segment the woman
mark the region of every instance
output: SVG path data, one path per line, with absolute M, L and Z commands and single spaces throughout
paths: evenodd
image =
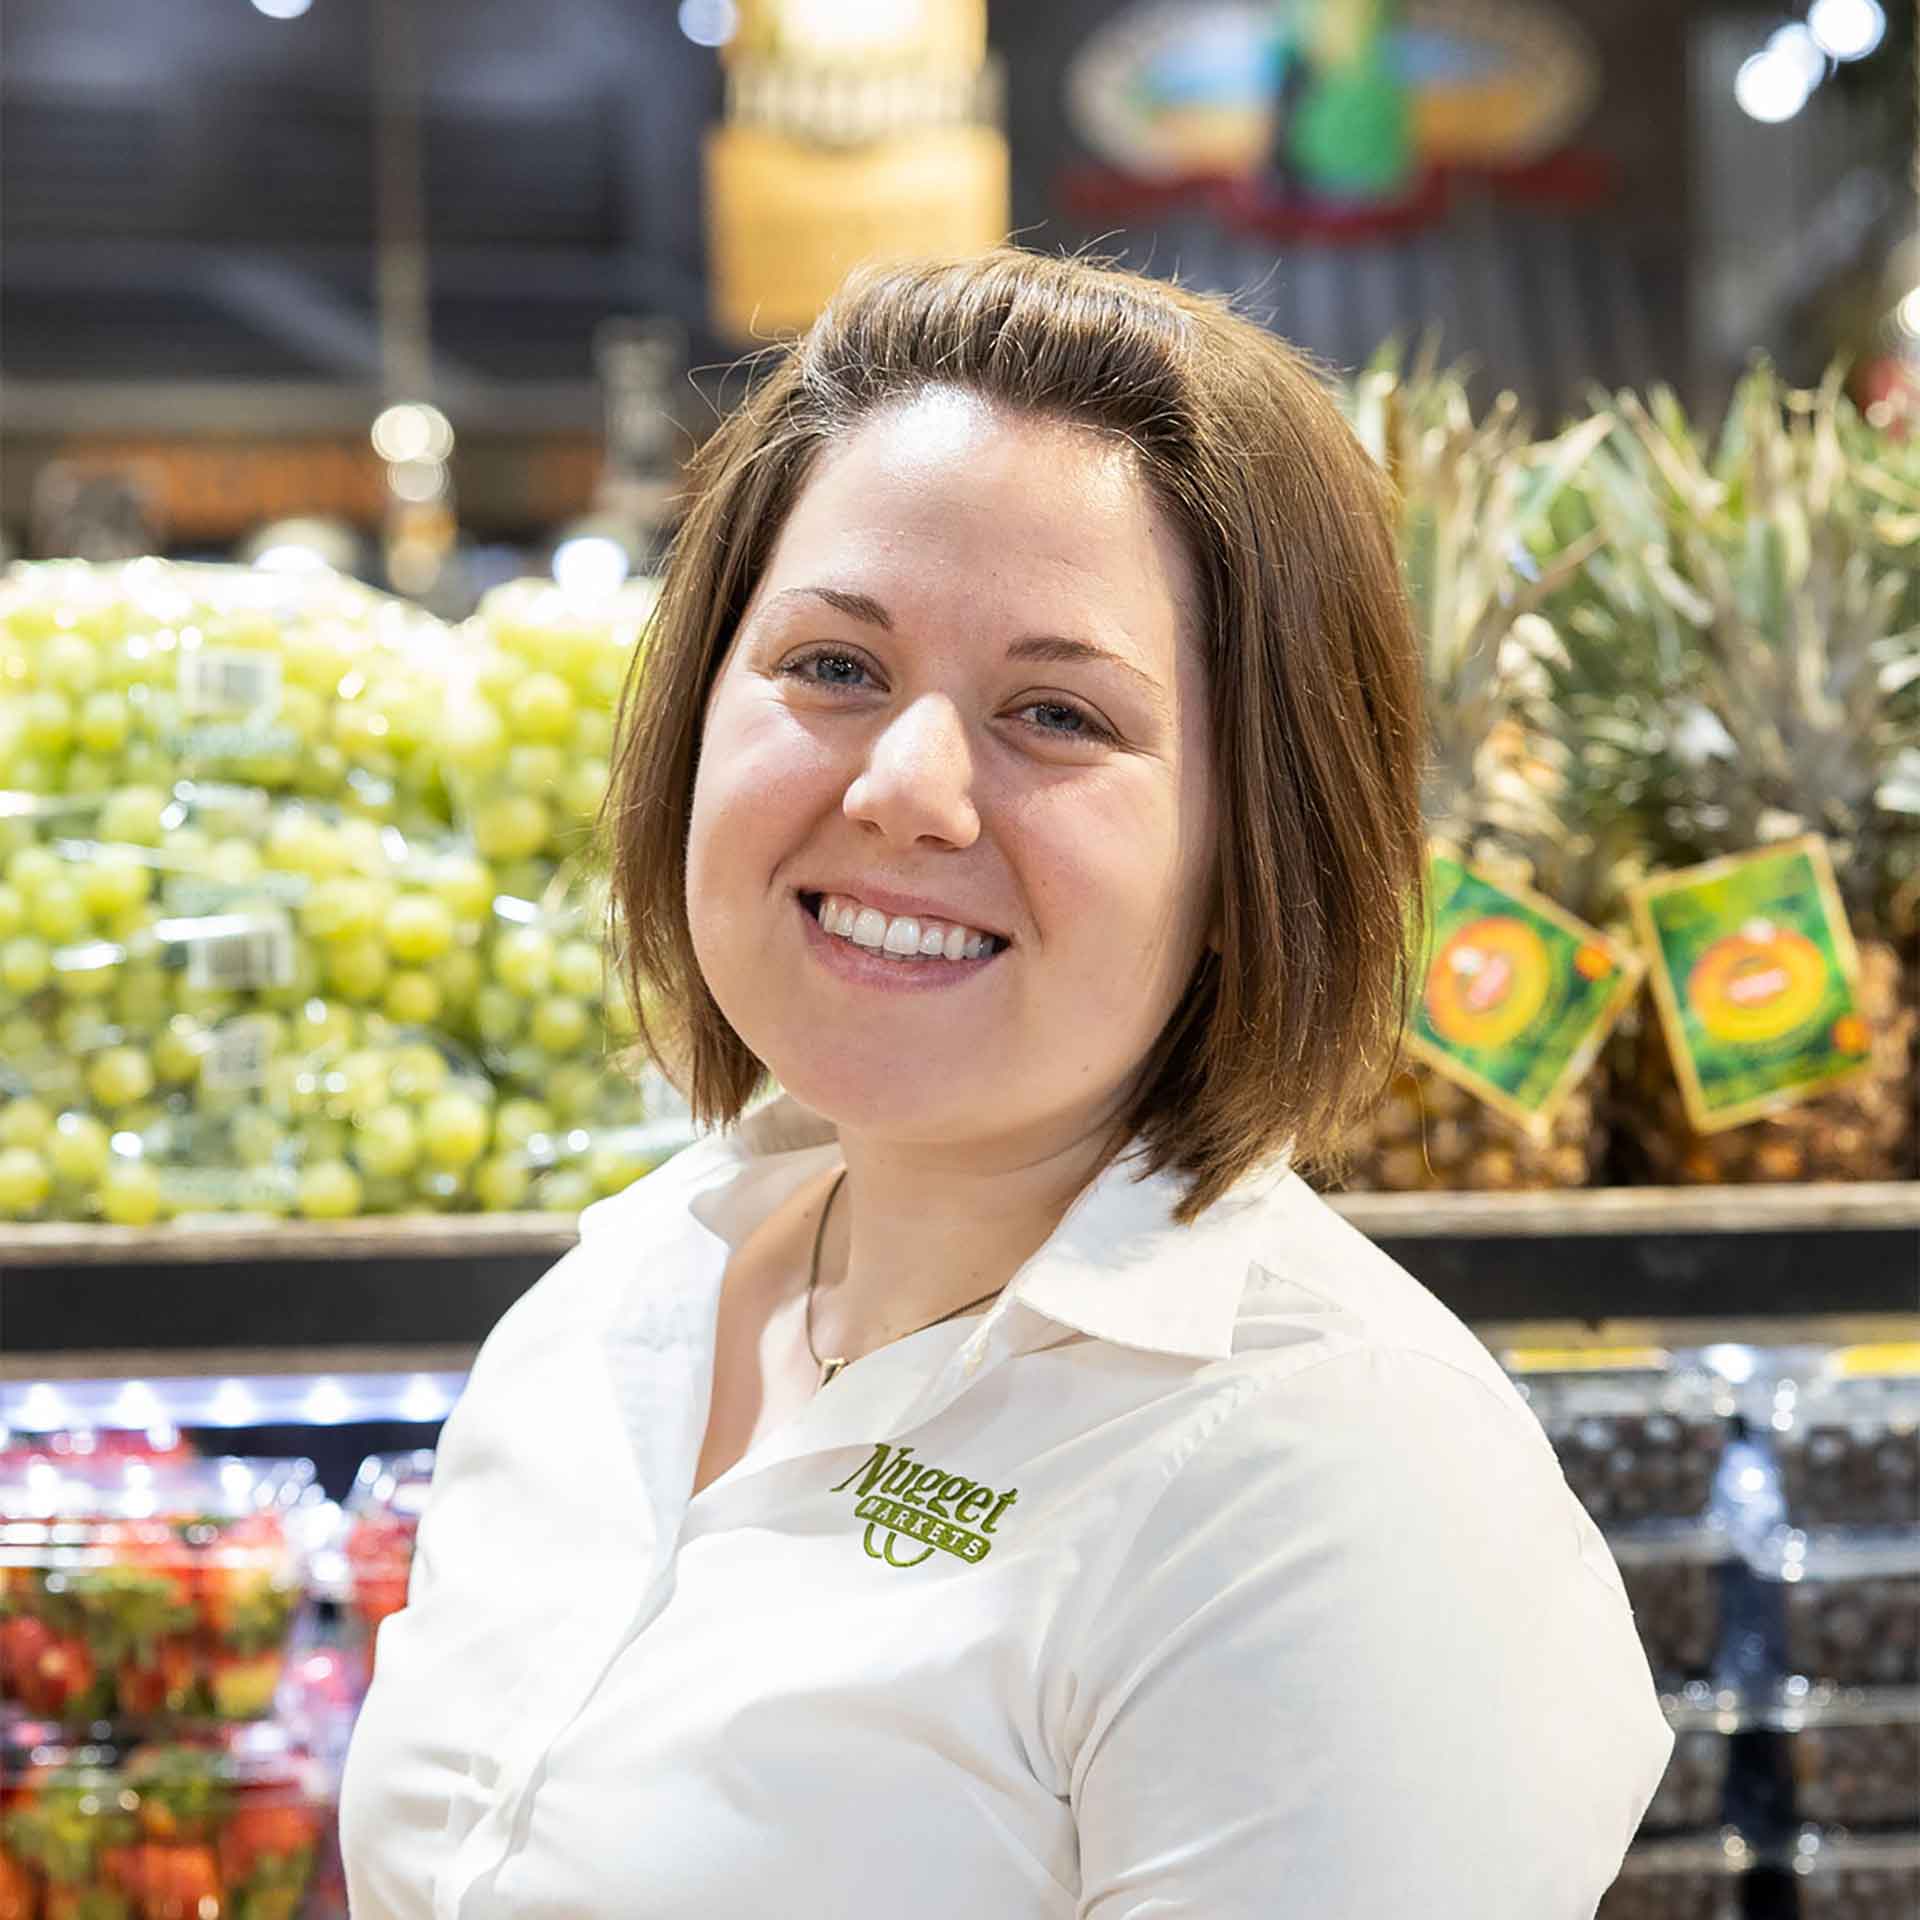
M 1468 1329 L 1313 1195 L 1297 1176 L 1370 1096 L 1406 996 L 1408 907 L 1418 900 L 1419 683 L 1382 480 L 1301 357 L 1218 302 L 1109 269 L 1011 251 L 860 277 L 704 448 L 623 732 L 608 816 L 631 988 L 710 1136 L 581 1219 L 582 1241 L 495 1329 L 445 1430 L 405 1610 L 385 1624 L 342 1795 L 343 1845 L 355 1919 L 1129 1916 L 1586 1920 L 1618 1868 L 1673 1746 L 1613 1563 L 1522 1400 Z

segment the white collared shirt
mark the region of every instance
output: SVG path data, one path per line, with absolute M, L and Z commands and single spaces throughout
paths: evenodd
M 1470 1330 L 1282 1166 L 1255 1175 L 1186 1229 L 1170 1220 L 1180 1183 L 1117 1160 L 1087 1188 L 987 1314 L 925 1328 L 861 1358 L 692 1500 L 711 1392 L 719 1289 L 729 1250 L 799 1186 L 840 1161 L 832 1126 L 785 1096 L 582 1215 L 580 1243 L 495 1326 L 443 1433 L 405 1609 L 385 1622 L 342 1785 L 341 1834 L 353 1920 L 1062 1920 L 1388 1920 L 1590 1920 L 1666 1768 L 1673 1744 L 1613 1561 L 1522 1398 Z

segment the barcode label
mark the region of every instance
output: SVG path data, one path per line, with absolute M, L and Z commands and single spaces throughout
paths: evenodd
M 297 965 L 292 923 L 283 917 L 229 916 L 207 920 L 201 930 L 186 937 L 188 986 L 193 990 L 238 991 L 283 987 L 292 983 Z
M 174 799 L 190 810 L 197 824 L 216 824 L 230 831 L 265 831 L 270 815 L 271 795 L 263 788 L 211 782 L 182 780 L 176 783 L 172 791 Z
M 268 716 L 278 708 L 281 684 L 281 662 L 277 655 L 255 651 L 202 647 L 181 653 L 178 669 L 178 692 L 184 712 L 197 715 L 235 712 Z
M 265 1081 L 275 1029 L 272 1022 L 261 1018 L 240 1018 L 225 1022 L 214 1031 L 202 1056 L 200 1082 L 210 1092 L 257 1086 Z

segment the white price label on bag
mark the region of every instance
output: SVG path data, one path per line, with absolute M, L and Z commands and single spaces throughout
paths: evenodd
M 181 941 L 185 946 L 188 984 L 192 990 L 237 991 L 283 987 L 292 983 L 296 970 L 296 951 L 292 923 L 286 916 L 259 913 L 214 916 L 199 920 L 160 922 L 153 931 L 160 939 Z
M 273 1021 L 259 1017 L 245 1017 L 226 1021 L 212 1033 L 201 1060 L 200 1084 L 212 1092 L 257 1086 L 265 1080 L 275 1032 Z
M 278 710 L 281 687 L 281 662 L 277 655 L 257 651 L 200 647 L 183 652 L 179 657 L 177 685 L 183 711 L 193 715 L 237 713 L 266 716 Z

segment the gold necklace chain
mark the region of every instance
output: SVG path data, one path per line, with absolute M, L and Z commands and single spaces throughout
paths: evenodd
M 811 1330 L 811 1312 L 828 1214 L 847 1173 L 844 1168 L 829 1193 L 818 1224 L 812 1252 L 806 1304 L 806 1337 L 811 1357 L 821 1369 L 819 1387 L 823 1388 L 849 1361 L 844 1357 L 822 1359 L 815 1350 Z M 922 1331 L 940 1324 L 993 1298 L 1005 1288 L 1001 1287 L 913 1331 Z

